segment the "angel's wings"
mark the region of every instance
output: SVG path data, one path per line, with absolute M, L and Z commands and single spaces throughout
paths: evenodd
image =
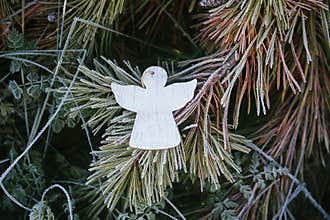
M 168 98 L 172 101 L 169 102 L 171 106 L 169 106 L 172 111 L 177 110 L 185 106 L 187 102 L 191 100 L 194 96 L 194 92 L 196 88 L 197 84 L 197 80 L 195 79 L 188 82 L 180 83 L 175 83 L 165 87 L 166 94 Z
M 134 112 L 138 112 L 143 106 L 144 104 L 143 100 L 144 94 L 145 89 L 144 89 L 140 87 L 131 85 L 127 86 L 123 86 L 116 83 L 111 83 L 111 88 L 115 96 L 115 98 L 118 104 L 122 107 L 126 109 Z

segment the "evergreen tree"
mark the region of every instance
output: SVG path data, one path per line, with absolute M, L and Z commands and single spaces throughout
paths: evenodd
M 328 2 L 324 0 L 191 0 L 66 0 L 62 1 L 14 0 L 0 0 L 0 70 L 0 188 L 0 219 L 258 219 L 329 219 L 329 122 L 330 18 Z M 109 85 L 114 82 L 124 85 L 141 85 L 142 72 L 151 65 L 163 66 L 169 75 L 168 84 L 196 79 L 198 83 L 194 98 L 174 114 L 183 142 L 174 148 L 162 150 L 135 149 L 128 145 L 136 113 L 122 109 L 117 103 Z

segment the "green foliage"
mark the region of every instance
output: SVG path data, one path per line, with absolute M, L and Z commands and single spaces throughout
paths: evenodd
M 14 113 L 14 108 L 12 103 L 1 103 L 0 108 L 0 124 L 3 125 L 7 122 L 6 121 L 10 118 L 10 115 Z
M 17 98 L 17 100 L 21 99 L 23 92 L 23 90 L 18 86 L 16 81 L 10 81 L 9 84 L 8 88 L 12 93 L 16 100 Z
M 32 220 L 55 220 L 55 217 L 52 211 L 48 205 L 47 207 L 47 203 L 43 202 L 40 202 L 33 206 L 32 210 L 29 215 L 29 219 Z
M 275 1 L 253 0 L 240 1 L 128 0 L 78 0 L 56 1 L 13 0 L 0 2 L 0 123 L 0 185 L 2 189 L 0 207 L 0 219 L 56 219 L 113 219 L 274 219 L 327 217 L 329 148 L 328 125 L 330 84 L 329 77 L 329 21 L 330 15 L 326 0 L 285 0 Z M 141 85 L 140 79 L 144 68 L 150 65 L 164 66 L 169 74 L 169 83 L 197 79 L 198 86 L 194 99 L 174 114 L 184 142 L 179 146 L 168 150 L 149 151 L 130 148 L 128 144 L 135 115 L 122 109 L 117 105 L 110 87 L 112 82 L 128 85 Z M 311 212 L 307 213 L 301 211 L 302 206 Z M 248 114 L 255 108 L 258 114 Z M 300 199 L 302 194 L 308 199 Z M 257 143 L 262 149 L 252 143 Z
M 216 190 L 210 194 L 207 202 L 208 202 L 211 207 L 212 205 L 212 210 L 210 213 L 209 219 L 220 219 L 218 218 L 230 220 L 237 219 L 237 213 L 235 209 L 238 207 L 238 204 L 232 200 L 229 199 L 224 197 L 227 195 L 220 190 Z
M 7 46 L 11 49 L 16 50 L 23 48 L 24 44 L 24 39 L 23 34 L 19 33 L 16 29 L 12 29 L 14 30 L 12 31 L 11 32 L 8 36 L 7 40 L 8 40 Z
M 275 180 L 281 176 L 285 175 L 289 172 L 287 168 L 278 168 L 272 163 L 267 164 L 262 166 L 262 164 L 260 161 L 261 158 L 258 154 L 254 153 L 251 158 L 251 162 L 249 167 L 249 171 L 250 175 L 246 176 L 247 177 L 253 177 L 253 182 L 259 183 L 258 184 L 261 189 L 262 189 L 266 187 L 266 185 L 265 181 L 270 181 Z M 262 169 L 264 170 L 260 170 L 260 168 Z
M 40 156 L 38 152 L 34 152 L 30 155 L 34 155 L 31 159 L 27 158 L 23 163 L 16 165 L 12 172 L 8 176 L 4 182 L 4 186 L 10 190 L 15 198 L 20 201 L 24 204 L 28 203 L 30 199 L 37 197 L 41 195 L 45 185 L 45 179 L 44 174 L 42 170 L 41 165 L 38 160 Z M 16 207 L 12 204 L 8 198 L 4 197 L 1 203 L 1 207 L 12 210 Z M 14 149 L 11 149 L 10 153 L 11 163 L 17 155 L 17 151 L 16 153 Z

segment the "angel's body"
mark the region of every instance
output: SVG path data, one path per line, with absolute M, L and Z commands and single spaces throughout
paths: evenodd
M 150 150 L 155 149 L 164 149 L 174 147 L 180 144 L 181 138 L 173 116 L 172 112 L 185 106 L 186 103 L 193 98 L 194 91 L 198 82 L 194 80 L 184 83 L 176 83 L 165 87 L 167 76 L 166 72 L 163 68 L 157 67 L 149 67 L 144 73 L 141 80 L 143 84 L 147 88 L 143 88 L 136 86 L 122 86 L 113 82 L 111 85 L 112 90 L 119 105 L 126 109 L 137 113 L 132 132 L 129 144 L 131 147 Z

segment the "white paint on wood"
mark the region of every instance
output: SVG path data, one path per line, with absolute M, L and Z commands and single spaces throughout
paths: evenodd
M 165 87 L 167 80 L 167 73 L 162 67 L 153 66 L 146 69 L 142 76 L 141 81 L 145 88 L 131 85 L 127 86 L 123 86 L 116 83 L 111 83 L 111 88 L 115 96 L 117 103 L 122 107 L 126 109 L 137 113 L 132 132 L 129 144 L 131 147 L 135 148 L 151 150 L 172 148 L 180 144 L 181 140 L 180 134 L 173 116 L 172 112 L 185 106 L 187 102 L 193 98 L 195 89 L 197 85 L 197 80 L 181 83 L 175 83 Z

